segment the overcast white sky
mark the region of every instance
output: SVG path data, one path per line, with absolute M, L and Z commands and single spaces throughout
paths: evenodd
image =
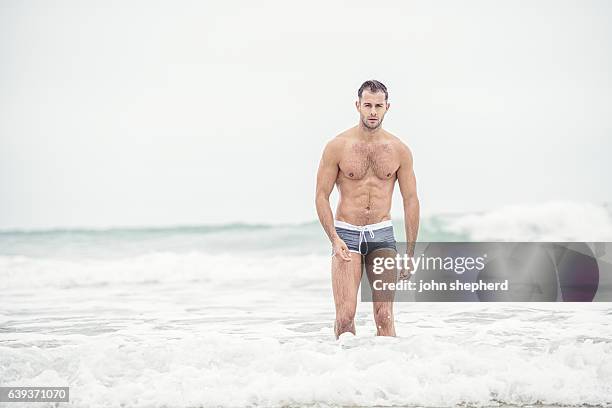
M 188 2 L 184 1 L 0 1 L 0 228 L 98 227 L 246 222 L 297 222 L 316 219 L 313 201 L 315 175 L 323 144 L 339 132 L 358 123 L 353 104 L 360 82 L 375 77 L 389 87 L 391 107 L 384 126 L 412 147 L 423 213 L 488 209 L 510 204 L 562 200 L 598 202 L 612 201 L 610 154 L 612 150 L 612 3 L 608 1 L 311 1 L 307 2 L 259 1 Z M 393 211 L 401 215 L 399 201 Z

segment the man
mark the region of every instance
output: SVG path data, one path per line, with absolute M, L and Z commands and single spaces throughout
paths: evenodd
M 321 223 L 332 244 L 332 285 L 336 311 L 334 330 L 336 338 L 346 331 L 355 334 L 354 319 L 357 301 L 357 295 L 364 265 L 370 281 L 374 278 L 371 268 L 374 256 L 396 256 L 396 248 L 390 213 L 394 186 L 397 179 L 403 199 L 408 256 L 412 256 L 417 235 L 419 220 L 419 205 L 411 151 L 401 140 L 382 128 L 383 119 L 389 108 L 387 88 L 380 81 L 371 80 L 363 83 L 358 91 L 358 99 L 355 104 L 360 116 L 359 124 L 343 132 L 330 141 L 324 149 L 317 174 L 316 203 L 317 212 Z M 373 304 L 377 335 L 395 336 L 392 298 L 374 299 Z M 335 184 L 338 188 L 340 198 L 334 219 L 329 201 L 329 197 Z M 407 277 L 405 270 L 400 275 L 401 279 Z M 395 269 L 391 281 L 397 278 Z

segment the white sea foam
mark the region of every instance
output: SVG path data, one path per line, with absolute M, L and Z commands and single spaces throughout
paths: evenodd
M 336 342 L 333 337 L 333 317 L 328 256 L 256 257 L 237 258 L 226 255 L 162 253 L 117 260 L 65 260 L 1 257 L 2 295 L 0 299 L 0 376 L 4 385 L 69 385 L 74 406 L 253 406 L 324 405 L 397 406 L 408 405 L 451 406 L 461 403 L 490 406 L 498 401 L 508 404 L 606 404 L 612 400 L 612 328 L 609 323 L 612 309 L 605 304 L 442 304 L 396 303 L 397 338 L 375 338 L 370 303 L 360 303 L 356 320 L 357 336 L 345 335 Z
M 237 252 L 215 255 L 199 252 L 182 253 L 161 252 L 145 254 L 126 258 L 95 259 L 83 258 L 56 258 L 51 256 L 43 258 L 33 258 L 22 256 L 0 256 L 0 289 L 35 288 L 69 288 L 116 284 L 162 284 L 200 282 L 206 283 L 215 287 L 250 285 L 272 285 L 272 288 L 281 288 L 301 282 L 308 285 L 312 277 L 320 277 L 324 265 L 327 270 L 330 257 L 311 255 L 298 256 L 286 255 L 259 256 Z
M 496 240 L 513 241 L 550 241 L 554 242 L 575 241 L 585 241 L 589 242 L 604 241 L 612 241 L 612 217 L 606 207 L 589 203 L 559 202 L 551 202 L 541 204 L 508 206 L 478 214 L 467 214 L 449 220 L 446 226 L 447 231 L 468 235 L 472 241 L 492 241 Z
M 398 327 L 404 336 L 397 338 L 376 338 L 371 335 L 371 324 L 364 315 L 357 320 L 358 336 L 335 341 L 330 338 L 330 325 L 298 332 L 299 324 L 291 322 L 290 317 L 309 318 L 313 316 L 277 314 L 280 319 L 257 320 L 261 334 L 221 333 L 212 326 L 192 324 L 190 329 L 156 329 L 141 323 L 109 333 L 62 339 L 65 344 L 27 347 L 1 346 L 3 385 L 70 385 L 74 406 L 277 406 L 318 404 L 373 406 L 453 406 L 460 403 L 490 405 L 499 402 L 507 404 L 606 404 L 612 400 L 612 344 L 598 336 L 610 336 L 610 330 L 597 330 L 609 317 L 599 308 L 572 308 L 565 311 L 502 306 L 473 308 L 452 304 L 442 306 L 414 305 L 398 313 Z M 244 318 L 230 319 L 222 324 L 226 330 L 249 323 Z M 63 336 L 41 335 L 28 338 L 30 342 Z

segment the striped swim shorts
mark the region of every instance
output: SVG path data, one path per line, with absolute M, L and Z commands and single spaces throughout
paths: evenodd
M 391 220 L 384 221 L 379 223 L 360 226 L 353 225 L 342 221 L 335 220 L 334 223 L 336 231 L 341 239 L 345 242 L 350 252 L 358 253 L 366 255 L 375 250 L 383 248 L 397 251 L 392 222 Z

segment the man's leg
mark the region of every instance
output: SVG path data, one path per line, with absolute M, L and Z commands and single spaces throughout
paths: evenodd
M 374 258 L 381 257 L 388 257 L 395 258 L 397 251 L 387 248 L 382 248 L 370 252 L 365 258 L 366 271 L 372 292 L 373 310 L 374 318 L 377 330 L 377 335 L 382 336 L 396 336 L 394 324 L 393 308 L 394 292 L 390 290 L 378 291 L 374 290 L 373 285 L 374 280 L 381 280 L 385 283 L 397 282 L 397 270 L 395 267 L 384 271 L 381 275 L 373 272 Z
M 362 273 L 362 262 L 360 254 L 350 252 L 351 262 L 344 261 L 338 256 L 332 257 L 332 286 L 336 311 L 336 315 L 334 329 L 336 340 L 343 332 L 350 332 L 355 334 L 354 320 L 356 309 L 358 291 Z

